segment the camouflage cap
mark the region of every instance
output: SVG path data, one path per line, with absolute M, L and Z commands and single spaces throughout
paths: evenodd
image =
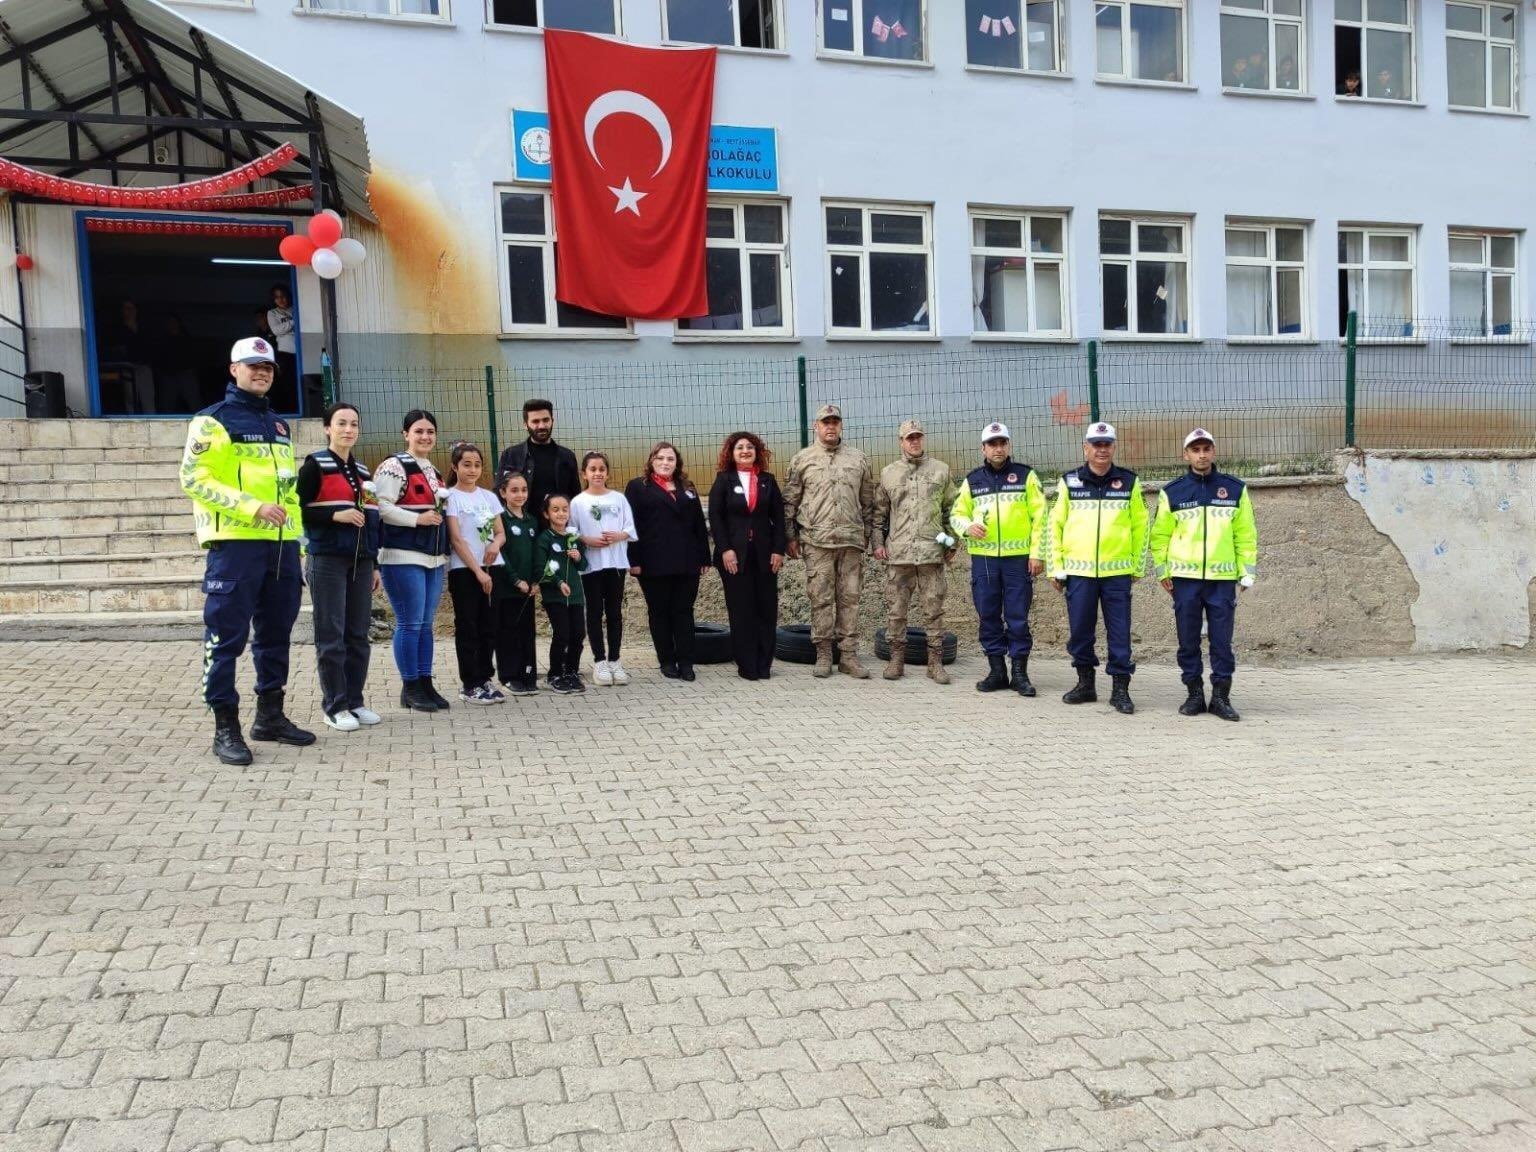
M 915 419 L 907 419 L 900 425 L 899 436 L 902 440 L 913 434 L 920 434 L 925 435 L 925 430 L 921 422 Z
M 820 422 L 826 420 L 842 420 L 842 413 L 839 405 L 831 403 L 825 403 L 816 410 L 815 421 Z

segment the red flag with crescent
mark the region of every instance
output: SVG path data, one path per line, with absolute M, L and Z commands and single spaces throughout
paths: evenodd
M 705 259 L 709 136 L 716 54 L 714 48 L 644 48 L 585 33 L 545 30 L 554 212 L 557 242 L 556 296 L 558 300 L 606 315 L 663 320 L 704 315 L 708 310 Z

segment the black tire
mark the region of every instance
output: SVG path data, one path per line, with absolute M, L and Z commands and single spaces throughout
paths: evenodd
M 910 665 L 925 665 L 929 656 L 925 630 L 908 627 L 904 662 Z M 956 633 L 945 631 L 942 644 L 942 662 L 947 665 L 953 663 L 957 659 L 958 642 Z M 877 629 L 875 640 L 875 654 L 877 659 L 888 660 L 890 656 L 890 648 L 885 627 Z
M 732 662 L 733 656 L 730 629 L 725 626 L 701 622 L 696 622 L 694 643 L 695 649 L 694 657 L 696 665 L 714 665 Z
M 779 627 L 776 632 L 775 653 L 776 658 L 789 663 L 804 664 L 813 664 L 816 659 L 815 647 L 810 638 L 810 624 L 794 624 Z M 833 661 L 841 660 L 840 647 L 834 642 L 833 649 Z

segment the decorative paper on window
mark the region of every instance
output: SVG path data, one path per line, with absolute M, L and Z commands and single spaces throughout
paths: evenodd
M 995 37 L 999 37 L 1005 34 L 1011 36 L 1016 34 L 1016 27 L 1009 16 L 998 18 L 987 15 L 982 15 L 978 30 L 983 35 L 990 34 Z
M 849 10 L 842 8 L 832 8 L 830 11 L 831 19 L 835 22 L 847 22 L 849 19 Z

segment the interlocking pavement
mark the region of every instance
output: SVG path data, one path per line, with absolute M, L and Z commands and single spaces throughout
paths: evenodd
M 1174 716 L 1181 692 L 1171 668 L 1143 666 L 1135 718 L 1058 703 L 1070 673 L 1057 653 L 1036 656 L 1037 701 L 975 694 L 976 661 L 961 661 L 956 684 L 814 681 L 802 666 L 750 685 L 715 667 L 687 686 L 639 669 L 631 687 L 421 718 L 389 706 L 388 649 L 374 651 L 380 728 L 298 750 L 261 745 L 249 770 L 212 763 L 193 644 L 6 644 L 0 657 L 0 1150 L 537 1150 L 545 1152 L 971 1152 L 1060 1149 L 1184 1152 L 1532 1151 L 1536 1141 L 1536 663 L 1522 659 L 1411 659 L 1242 670 L 1234 692 L 1243 723 Z M 316 722 L 312 656 L 296 651 L 292 712 Z

